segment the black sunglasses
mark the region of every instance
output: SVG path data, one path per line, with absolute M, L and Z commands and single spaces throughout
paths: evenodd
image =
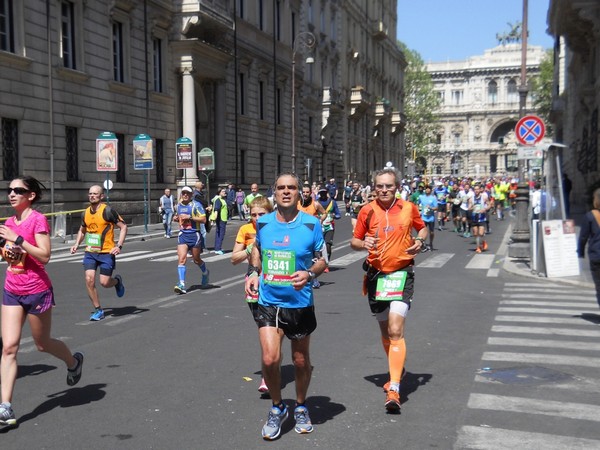
M 13 188 L 9 187 L 7 189 L 7 195 L 10 195 L 12 191 L 13 192 L 17 195 L 23 195 L 30 192 L 31 191 L 27 189 L 22 187 L 17 187 Z

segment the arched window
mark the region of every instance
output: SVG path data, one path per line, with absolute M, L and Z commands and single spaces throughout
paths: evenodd
M 488 103 L 492 104 L 496 104 L 498 101 L 498 87 L 496 82 L 492 80 L 488 84 Z
M 507 86 L 507 101 L 510 103 L 517 103 L 519 100 L 519 98 L 516 80 L 512 79 L 508 81 Z

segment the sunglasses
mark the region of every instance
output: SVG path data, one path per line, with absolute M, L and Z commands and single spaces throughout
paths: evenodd
M 30 192 L 31 191 L 26 188 L 21 187 L 17 187 L 13 188 L 9 187 L 7 189 L 7 195 L 9 195 L 13 192 L 17 195 L 23 195 Z

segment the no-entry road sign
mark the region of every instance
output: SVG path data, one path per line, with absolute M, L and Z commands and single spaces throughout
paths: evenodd
M 519 120 L 515 128 L 516 137 L 519 143 L 523 145 L 534 145 L 541 141 L 545 134 L 545 125 L 542 119 L 533 115 L 528 115 Z

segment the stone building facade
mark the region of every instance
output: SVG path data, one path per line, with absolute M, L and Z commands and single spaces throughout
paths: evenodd
M 572 210 L 582 212 L 591 207 L 591 193 L 600 186 L 599 147 L 598 143 L 599 125 L 600 89 L 600 2 L 576 2 L 565 0 L 551 0 L 548 15 L 549 32 L 555 37 L 554 59 L 555 57 L 554 99 L 551 119 L 555 128 L 556 141 L 567 146 L 563 151 L 563 170 L 573 183 L 571 195 Z
M 457 175 L 474 177 L 505 176 L 517 176 L 517 143 L 514 130 L 519 118 L 519 93 L 521 66 L 521 43 L 508 43 L 485 51 L 483 55 L 474 56 L 462 61 L 434 62 L 425 65 L 431 75 L 434 87 L 441 101 L 441 108 L 437 113 L 440 120 L 437 142 L 433 143 L 427 156 L 416 160 L 416 170 L 435 176 Z M 545 50 L 538 46 L 528 46 L 526 72 L 528 80 L 539 73 L 539 66 Z M 532 97 L 530 91 L 527 96 L 526 109 L 531 113 Z
M 376 0 L 96 0 L 48 0 L 41 9 L 39 0 L 9 0 L 0 3 L 1 30 L 8 30 L 0 35 L 0 165 L 5 185 L 18 174 L 30 174 L 41 180 L 49 189 L 41 209 L 63 211 L 81 208 L 85 203 L 85 191 L 91 183 L 114 182 L 109 198 L 120 212 L 139 219 L 145 198 L 154 203 L 164 188 L 191 184 L 199 178 L 211 186 L 231 182 L 245 186 L 256 181 L 265 190 L 277 173 L 293 169 L 307 180 L 355 178 L 366 182 L 372 171 L 390 161 L 399 166 L 403 165 L 402 96 L 404 57 L 396 44 L 396 1 Z M 183 169 L 176 162 L 176 141 L 183 136 L 191 139 L 195 151 L 208 147 L 215 152 L 215 170 L 198 173 L 195 156 L 192 167 Z M 96 138 L 104 131 L 114 132 L 118 141 L 118 171 L 98 172 L 96 165 Z M 133 139 L 142 132 L 154 138 L 153 169 L 134 169 Z M 8 212 L 5 201 L 0 201 L 0 208 Z

